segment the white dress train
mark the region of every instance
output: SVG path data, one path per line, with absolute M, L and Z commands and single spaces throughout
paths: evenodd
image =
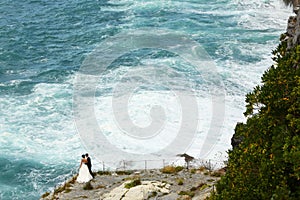
M 83 163 L 80 168 L 79 170 L 79 174 L 77 178 L 77 182 L 80 183 L 84 183 L 88 182 L 93 179 L 93 178 L 89 172 L 87 165 Z

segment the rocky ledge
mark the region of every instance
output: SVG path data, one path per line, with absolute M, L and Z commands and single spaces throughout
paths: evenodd
M 110 172 L 98 172 L 93 180 L 84 184 L 76 183 L 76 176 L 75 176 L 64 184 L 50 193 L 48 192 L 41 197 L 41 200 L 66 199 L 80 199 L 115 200 L 143 200 L 147 199 L 152 200 L 199 200 L 206 199 L 214 189 L 214 185 L 225 172 L 222 170 L 212 171 L 208 170 L 203 167 L 188 170 L 181 167 L 166 166 L 166 167 L 160 170 L 134 171 L 120 171 L 112 173 Z

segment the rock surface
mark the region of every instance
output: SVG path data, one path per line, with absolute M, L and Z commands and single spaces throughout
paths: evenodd
M 178 200 L 182 199 L 202 200 L 209 196 L 214 187 L 213 186 L 220 177 L 212 176 L 210 174 L 215 175 L 217 172 L 212 173 L 206 170 L 199 170 L 193 169 L 189 170 L 185 170 L 172 174 L 166 174 L 159 171 L 161 170 L 154 170 L 142 171 L 137 173 L 133 173 L 129 175 L 101 175 L 97 174 L 94 179 L 90 183 L 93 189 L 85 190 L 86 184 L 82 184 L 70 181 L 60 188 L 46 196 L 46 195 L 40 200 L 65 199 L 80 199 L 115 200 L 142 200 L 146 199 L 153 200 L 155 199 L 160 200 Z M 129 189 L 125 188 L 125 185 L 136 179 L 141 180 L 141 184 L 130 188 Z
M 129 183 L 130 183 L 130 181 L 126 181 L 121 185 L 108 193 L 104 194 L 100 199 L 107 200 L 116 200 L 114 199 L 131 200 L 133 199 L 138 200 L 142 200 L 146 198 L 144 197 L 150 198 L 150 196 L 154 196 L 156 194 L 160 193 L 165 194 L 169 194 L 170 192 L 170 185 L 166 183 L 164 183 L 157 181 L 142 181 L 141 185 L 136 186 L 126 190 L 125 185 Z
M 299 8 L 300 8 L 298 3 L 297 1 L 297 6 L 294 6 L 294 11 L 296 15 L 294 16 L 290 16 L 288 20 L 287 29 L 286 33 L 284 38 L 280 38 L 282 39 L 280 40 L 287 41 L 287 48 L 288 50 L 299 44 L 300 44 L 300 15 Z

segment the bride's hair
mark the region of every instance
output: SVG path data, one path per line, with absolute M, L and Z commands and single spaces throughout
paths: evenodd
M 85 158 L 85 155 L 83 153 L 82 158 Z

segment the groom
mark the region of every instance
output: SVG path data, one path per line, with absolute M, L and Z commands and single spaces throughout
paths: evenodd
M 86 158 L 88 162 L 84 164 L 88 165 L 87 166 L 90 173 L 93 178 L 94 178 L 93 171 L 92 173 L 91 166 L 92 168 L 91 160 L 88 154 L 89 153 L 84 154 L 86 155 Z

